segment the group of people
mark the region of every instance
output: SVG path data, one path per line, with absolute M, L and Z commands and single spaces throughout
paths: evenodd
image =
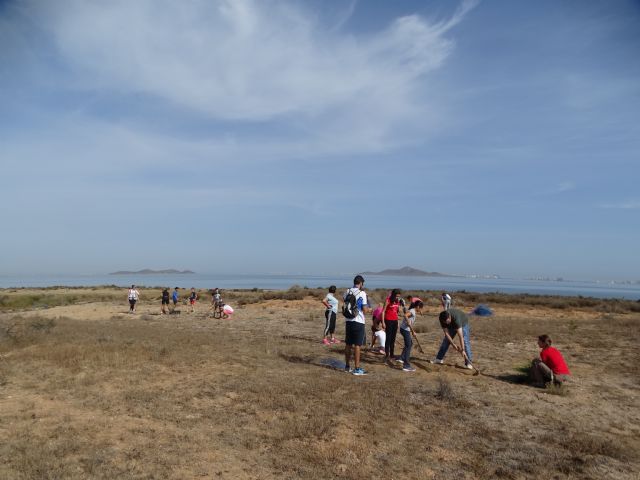
M 414 372 L 415 368 L 411 364 L 412 337 L 417 340 L 414 328 L 416 317 L 422 313 L 425 304 L 420 298 L 409 295 L 402 299 L 400 289 L 393 289 L 386 298 L 383 305 L 373 309 L 364 287 L 364 278 L 360 275 L 355 275 L 353 286 L 344 292 L 342 313 L 345 318 L 345 371 L 357 375 L 368 374 L 360 365 L 361 349 L 366 345 L 365 314 L 372 311 L 372 338 L 370 350 L 383 355 L 386 363 L 401 362 L 403 372 Z M 439 324 L 443 332 L 443 338 L 433 363 L 443 365 L 445 356 L 450 346 L 460 353 L 466 368 L 473 369 L 473 357 L 471 348 L 469 316 L 462 310 L 452 307 L 452 296 L 444 291 L 440 299 L 442 309 L 438 316 Z M 541 350 L 540 357 L 533 361 L 530 370 L 531 381 L 537 386 L 543 386 L 548 383 L 562 384 L 569 378 L 570 372 L 560 352 L 552 346 L 551 338 L 547 335 L 541 335 L 538 339 L 538 344 Z M 336 321 L 340 302 L 335 296 L 336 288 L 333 284 L 322 301 L 325 308 L 325 328 L 322 342 L 326 345 L 341 343 L 335 336 Z M 400 355 L 395 357 L 395 344 L 398 330 L 402 337 L 404 345 Z M 354 368 L 350 368 L 353 356 Z
M 161 297 L 161 313 L 166 314 L 177 313 L 176 308 L 180 299 L 179 287 L 175 287 L 171 294 L 168 287 L 163 289 Z M 214 315 L 218 313 L 222 317 L 228 317 L 232 309 L 222 301 L 220 288 L 215 288 L 210 290 L 211 296 L 211 305 Z M 140 293 L 134 284 L 128 291 L 129 313 L 135 313 L 137 304 L 140 299 Z M 199 299 L 199 295 L 195 288 L 191 288 L 188 296 L 186 300 L 190 307 L 190 313 L 194 313 L 196 304 Z

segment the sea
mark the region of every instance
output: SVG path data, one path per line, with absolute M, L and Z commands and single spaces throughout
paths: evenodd
M 95 275 L 73 276 L 66 275 L 32 276 L 12 276 L 0 275 L 0 288 L 51 287 L 55 286 L 84 287 L 112 285 L 125 288 L 134 284 L 140 287 L 172 287 L 204 289 L 220 288 L 225 289 L 249 289 L 282 290 L 291 288 L 295 286 L 313 288 L 326 288 L 332 284 L 342 289 L 351 286 L 353 275 L 302 275 L 280 274 L 151 274 L 134 275 Z M 636 301 L 640 300 L 640 283 L 617 283 L 592 281 L 552 280 L 539 280 L 511 278 L 446 277 L 365 275 L 365 289 L 385 289 L 398 288 L 406 290 L 439 290 L 451 292 L 462 291 L 484 293 L 495 292 L 513 294 L 527 294 L 573 296 L 626 299 Z

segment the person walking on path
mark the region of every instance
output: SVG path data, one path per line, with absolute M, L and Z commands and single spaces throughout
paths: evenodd
M 179 287 L 175 287 L 175 288 L 172 294 L 173 310 L 173 312 L 175 312 L 179 298 L 179 291 L 178 293 Z
M 450 344 L 451 345 L 462 354 L 465 359 L 465 367 L 469 369 L 473 369 L 472 362 L 472 354 L 469 335 L 470 335 L 469 319 L 466 313 L 460 310 L 451 307 L 448 311 L 442 311 L 439 315 L 439 321 L 444 333 L 444 337 L 439 350 L 434 361 L 437 364 L 444 364 L 443 360 L 447 352 Z M 459 345 L 455 344 L 453 339 L 457 334 Z
M 398 322 L 399 318 L 398 313 L 400 305 L 400 289 L 393 289 L 390 294 L 386 299 L 382 311 L 381 324 L 386 333 L 385 352 L 385 361 L 401 360 L 394 357 L 394 350 L 396 337 L 398 329 Z
M 191 313 L 195 313 L 195 306 L 198 296 L 195 290 L 195 288 L 191 288 L 191 291 L 189 297 L 189 303 L 191 307 Z
M 139 292 L 136 288 L 135 285 L 132 285 L 128 292 L 128 297 L 130 308 L 129 313 L 135 313 L 136 307 L 136 305 L 138 301 L 140 296 Z
M 400 327 L 400 331 L 404 341 L 404 347 L 402 351 L 401 358 L 403 362 L 403 372 L 413 372 L 417 369 L 411 365 L 410 360 L 412 345 L 412 339 L 413 327 L 415 323 L 416 316 L 422 312 L 423 305 L 422 301 L 417 300 L 417 301 L 411 303 L 408 309 L 405 313 Z
M 442 309 L 445 311 L 449 310 L 451 306 L 452 301 L 452 297 L 447 293 L 443 292 L 441 296 L 441 301 Z
M 353 287 L 347 290 L 344 294 L 343 314 L 345 317 L 345 371 L 358 375 L 366 375 L 366 371 L 360 367 L 360 361 L 361 347 L 366 343 L 365 320 L 365 313 L 370 311 L 368 304 L 367 293 L 363 290 L 364 284 L 364 278 L 360 275 L 356 275 L 353 282 Z M 354 369 L 352 372 L 350 365 L 351 353 L 353 349 L 354 355 Z
M 544 387 L 546 383 L 552 383 L 561 385 L 568 380 L 571 374 L 562 355 L 559 350 L 551 346 L 553 341 L 547 334 L 538 336 L 538 345 L 540 349 L 540 358 L 533 360 L 530 370 L 530 375 L 534 386 L 540 387 Z
M 339 303 L 335 297 L 336 289 L 336 285 L 331 285 L 328 290 L 327 294 L 322 301 L 322 302 L 325 307 L 325 324 L 323 344 L 327 345 L 340 343 L 339 341 L 335 336 L 335 331 L 336 319 Z
M 167 314 L 168 312 L 170 301 L 170 296 L 168 287 L 167 287 L 162 291 L 161 310 L 162 314 Z

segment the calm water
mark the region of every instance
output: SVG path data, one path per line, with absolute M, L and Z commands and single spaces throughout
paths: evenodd
M 325 288 L 332 284 L 342 288 L 350 287 L 354 275 L 334 276 L 289 275 L 235 275 L 191 274 L 189 275 L 122 275 L 68 276 L 0 276 L 0 288 L 66 286 L 85 286 L 116 285 L 124 288 L 133 284 L 144 287 L 158 286 L 205 289 L 217 287 L 224 289 L 287 289 L 295 285 L 312 288 L 320 287 Z M 460 277 L 414 277 L 372 276 L 365 276 L 367 289 L 390 288 L 458 291 L 520 293 L 608 298 L 640 299 L 640 284 L 631 285 L 578 281 L 544 281 L 502 278 L 498 279 L 484 279 Z

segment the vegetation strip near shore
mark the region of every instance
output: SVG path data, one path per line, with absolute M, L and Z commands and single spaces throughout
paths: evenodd
M 636 301 L 613 298 L 605 299 L 591 297 L 523 294 L 491 293 L 481 293 L 458 291 L 453 293 L 458 304 L 472 307 L 477 304 L 530 306 L 564 310 L 571 309 L 591 310 L 604 313 L 640 313 L 640 301 Z M 126 296 L 126 289 L 112 285 L 96 287 L 61 287 L 0 289 L 0 311 L 42 308 L 91 302 L 100 302 L 117 301 Z M 239 306 L 271 300 L 302 300 L 308 297 L 322 297 L 326 290 L 294 286 L 287 290 L 247 289 L 235 289 L 225 290 L 225 298 Z M 440 291 L 420 290 L 410 290 L 405 293 L 418 296 L 435 305 L 439 303 Z M 146 302 L 161 301 L 162 287 L 143 288 L 138 287 Z M 374 302 L 382 303 L 387 293 L 385 289 L 368 290 Z M 209 294 L 206 290 L 200 289 L 200 295 Z
M 232 320 L 211 319 L 204 291 L 193 315 L 180 303 L 181 315 L 160 315 L 161 289 L 142 289 L 137 314 L 129 315 L 125 288 L 98 287 L 79 289 L 16 289 L 0 291 L 0 434 L 0 478 L 100 478 L 347 479 L 376 478 L 431 479 L 555 478 L 562 479 L 634 479 L 640 467 L 640 354 L 640 317 L 633 302 L 565 297 L 456 293 L 453 300 L 466 311 L 483 302 L 494 308 L 494 317 L 471 319 L 475 359 L 482 374 L 475 376 L 463 369 L 454 351 L 447 354 L 445 367 L 429 363 L 443 334 L 436 321 L 439 292 L 405 292 L 426 299 L 426 313 L 416 320 L 416 332 L 426 353 L 413 355 L 419 370 L 409 374 L 386 365 L 380 355 L 362 355 L 369 376 L 357 378 L 339 371 L 344 345 L 322 346 L 324 289 L 295 288 L 285 291 L 223 290 L 223 299 L 237 308 Z M 553 335 L 566 358 L 575 379 L 562 390 L 533 388 L 523 383 L 522 367 L 537 355 L 536 336 L 542 333 Z M 383 301 L 385 290 L 369 291 L 374 303 Z M 343 339 L 344 322 L 339 320 L 337 334 Z

